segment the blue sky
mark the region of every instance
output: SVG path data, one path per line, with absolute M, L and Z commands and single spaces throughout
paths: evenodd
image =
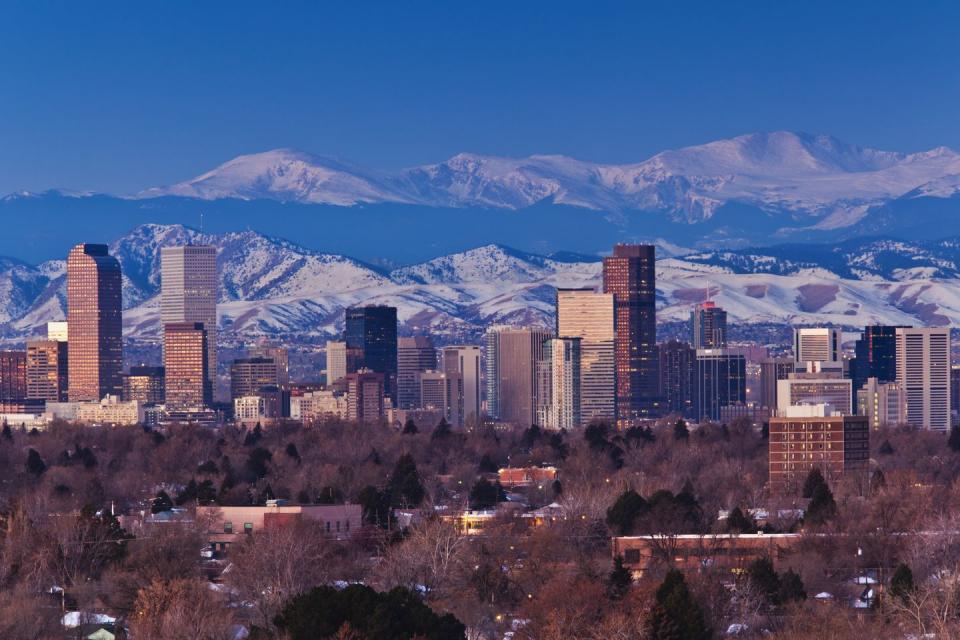
M 381 4 L 298 2 L 0 2 L 0 192 L 57 187 L 125 192 L 186 179 L 238 154 L 289 146 L 386 169 L 439 160 L 461 151 L 519 156 L 534 153 L 562 153 L 584 159 L 615 162 L 640 161 L 658 151 L 754 131 L 785 129 L 831 134 L 864 146 L 911 151 L 944 145 L 960 148 L 957 114 L 960 95 L 960 2 L 841 2 L 394 2 Z

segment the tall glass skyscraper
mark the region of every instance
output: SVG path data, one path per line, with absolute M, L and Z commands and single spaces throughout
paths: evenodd
M 696 305 L 690 316 L 692 340 L 693 349 L 714 349 L 727 347 L 727 312 L 710 300 Z
M 161 321 L 163 325 L 174 323 L 202 323 L 206 334 L 207 352 L 207 375 L 212 385 L 217 373 L 217 317 L 216 313 L 217 285 L 216 248 L 208 245 L 188 245 L 161 248 Z
M 364 306 L 346 308 L 344 339 L 348 348 L 359 349 L 362 354 L 358 366 L 383 375 L 384 395 L 392 400 L 394 407 L 397 402 L 396 390 L 397 372 L 397 308 L 387 306 Z
M 614 295 L 610 293 L 600 293 L 588 289 L 558 289 L 556 301 L 556 335 L 561 338 L 575 337 L 580 338 L 580 407 L 583 424 L 596 420 L 614 421 L 615 417 L 616 372 L 615 363 L 615 310 Z

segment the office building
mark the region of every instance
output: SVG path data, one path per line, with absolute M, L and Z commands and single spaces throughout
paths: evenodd
M 777 388 L 778 381 L 786 379 L 795 369 L 795 361 L 791 358 L 767 358 L 760 361 L 760 383 L 759 405 L 775 412 L 778 405 Z
M 316 390 L 297 395 L 292 395 L 290 399 L 290 418 L 307 422 L 337 419 L 346 420 L 348 416 L 348 407 L 347 394 L 338 391 L 328 390 Z
M 330 385 L 345 377 L 348 373 L 354 373 L 358 370 L 362 356 L 362 351 L 359 349 L 348 349 L 346 341 L 328 341 L 326 344 L 326 384 Z
M 206 374 L 212 390 L 217 373 L 217 314 L 216 310 L 218 285 L 216 247 L 207 245 L 161 247 L 161 321 L 163 325 L 174 323 L 201 323 L 206 333 L 207 363 Z
M 458 373 L 449 373 L 431 370 L 417 374 L 420 385 L 420 396 L 417 401 L 418 408 L 439 412 L 451 427 L 464 427 L 463 398 L 463 377 Z
M 603 291 L 614 295 L 615 315 L 616 420 L 620 426 L 628 426 L 638 420 L 656 415 L 660 410 L 658 397 L 659 373 L 657 360 L 656 329 L 655 247 L 651 245 L 615 245 L 613 255 L 603 259 Z
M 955 419 L 960 413 L 960 365 L 954 364 L 951 367 L 950 387 L 951 411 Z M 954 424 L 960 424 L 960 422 L 955 421 Z
M 26 399 L 27 395 L 27 355 L 25 351 L 0 351 L 0 402 L 7 402 Z
M 796 372 L 788 375 L 788 379 L 777 381 L 777 411 L 781 412 L 792 406 L 827 404 L 842 415 L 850 415 L 854 413 L 852 405 L 852 381 L 828 374 L 812 372 Z
M 719 420 L 721 407 L 733 404 L 744 404 L 746 400 L 746 361 L 741 353 L 732 349 L 698 349 L 696 353 L 696 365 L 693 414 L 698 421 Z
M 283 387 L 289 386 L 289 357 L 287 349 L 261 340 L 250 352 L 250 357 L 272 359 L 276 366 L 277 376 L 277 385 Z
M 208 368 L 209 351 L 207 342 L 208 338 L 204 322 L 173 322 L 164 324 L 165 405 L 171 409 L 202 408 L 212 403 L 212 383 Z
M 272 358 L 253 358 L 243 358 L 234 360 L 230 368 L 230 377 L 231 399 L 242 397 L 256 395 L 259 390 L 264 387 L 278 387 L 277 365 Z
M 396 307 L 380 306 L 349 307 L 345 313 L 345 328 L 344 337 L 348 348 L 360 349 L 361 361 L 358 366 L 383 375 L 384 393 L 396 405 L 397 349 L 397 311 Z
M 118 426 L 130 426 L 143 423 L 145 416 L 144 407 L 137 401 L 124 402 L 117 396 L 109 394 L 99 401 L 74 402 L 64 403 L 67 407 L 74 405 L 68 411 L 72 411 L 74 420 L 82 424 Z M 47 407 L 54 407 L 54 413 L 58 412 L 58 405 L 55 403 Z
M 902 387 L 906 396 L 907 412 L 906 423 L 916 428 L 946 431 L 950 429 L 950 371 L 951 367 L 950 350 L 950 328 L 897 328 L 896 333 L 897 363 L 897 381 Z
M 538 424 L 543 428 L 555 430 L 570 430 L 581 427 L 581 398 L 580 394 L 581 382 L 581 338 L 552 338 L 545 343 L 542 357 L 538 365 Z
M 68 396 L 71 401 L 100 401 L 106 394 L 119 395 L 122 390 L 122 284 L 120 263 L 108 254 L 108 246 L 97 244 L 79 244 L 70 251 L 67 261 L 67 316 L 69 340 L 68 375 Z
M 143 366 L 132 366 L 128 374 L 123 377 L 123 401 L 136 401 L 143 405 L 152 405 L 163 404 L 165 400 L 165 372 L 163 367 Z
M 68 402 L 68 358 L 67 343 L 56 340 L 35 340 L 27 342 L 26 361 L 26 398 L 48 400 L 52 402 Z
M 379 422 L 385 418 L 384 375 L 381 373 L 363 370 L 346 376 L 347 386 L 347 420 L 364 423 L 370 423 Z
M 486 377 L 488 413 L 497 420 L 523 427 L 535 424 L 538 403 L 537 364 L 543 357 L 544 343 L 552 337 L 549 331 L 539 328 L 520 328 L 497 326 L 490 329 L 486 335 Z
M 855 343 L 855 355 L 849 364 L 850 377 L 853 381 L 854 394 L 862 388 L 868 378 L 876 378 L 880 383 L 889 382 L 896 380 L 896 329 L 909 327 L 873 325 L 865 327 L 860 337 Z
M 425 336 L 397 338 L 397 407 L 401 409 L 411 409 L 419 407 L 420 395 L 420 373 L 437 369 L 437 353 L 430 338 Z
M 882 382 L 875 378 L 868 378 L 863 387 L 857 392 L 858 414 L 866 417 L 871 429 L 878 429 L 884 426 L 896 426 L 905 423 L 907 411 L 906 398 L 903 388 L 896 382 Z
M 481 346 L 450 346 L 443 348 L 441 359 L 442 370 L 449 375 L 457 374 L 461 376 L 463 389 L 463 406 L 464 426 L 471 427 L 477 425 L 481 418 L 481 401 L 482 397 L 481 384 Z
M 808 328 L 794 328 L 794 361 L 796 370 L 806 370 L 808 362 L 820 362 L 822 370 L 835 370 L 843 367 L 841 348 L 842 335 L 840 330 L 835 328 Z
M 69 333 L 67 321 L 51 321 L 47 323 L 47 340 L 62 342 L 68 342 Z
M 671 340 L 658 346 L 659 352 L 660 384 L 659 393 L 662 398 L 664 412 L 688 415 L 692 412 L 694 391 L 694 373 L 696 369 L 696 352 L 689 344 L 676 340 Z
M 615 306 L 613 293 L 599 293 L 591 289 L 558 289 L 556 301 L 556 335 L 562 338 L 571 337 L 580 338 L 580 389 L 581 419 L 584 425 L 594 421 L 614 422 L 615 417 L 616 374 L 615 361 Z
M 710 300 L 696 305 L 691 312 L 690 318 L 692 341 L 692 348 L 697 349 L 715 349 L 727 347 L 727 312 Z
M 778 493 L 792 493 L 801 489 L 809 472 L 814 468 L 819 468 L 828 479 L 852 471 L 866 469 L 869 461 L 869 428 L 866 416 L 843 415 L 832 411 L 829 405 L 792 406 L 784 415 L 769 418 L 769 475 L 771 491 Z

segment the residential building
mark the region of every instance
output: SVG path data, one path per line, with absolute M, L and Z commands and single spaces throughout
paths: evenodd
M 397 338 L 397 401 L 396 406 L 401 409 L 411 409 L 420 407 L 420 374 L 427 371 L 434 371 L 437 367 L 437 353 L 430 338 L 425 336 Z
M 721 407 L 738 403 L 742 404 L 746 402 L 746 362 L 744 356 L 735 349 L 696 349 L 696 365 L 693 414 L 698 421 L 719 420 Z
M 5 350 L 0 352 L 0 402 L 6 402 L 25 399 L 27 395 L 27 353 L 23 351 L 13 351 Z
M 950 427 L 950 375 L 951 361 L 949 328 L 897 328 L 896 333 L 897 363 L 897 381 L 902 387 L 906 396 L 907 412 L 907 424 L 917 428 L 947 431 Z
M 123 400 L 128 401 L 137 401 L 144 405 L 150 405 L 163 404 L 165 400 L 165 372 L 163 367 L 141 366 L 132 366 L 128 374 L 123 377 Z
M 70 251 L 67 261 L 67 316 L 69 340 L 68 377 L 68 396 L 71 401 L 99 401 L 106 395 L 120 395 L 122 387 L 122 284 L 120 263 L 108 254 L 108 246 L 99 244 L 79 244 Z
M 878 429 L 884 426 L 897 426 L 906 422 L 907 414 L 906 398 L 904 390 L 898 382 L 882 382 L 872 377 L 867 379 L 864 385 L 857 393 L 858 407 L 857 414 L 867 417 L 871 429 Z
M 279 386 L 276 362 L 271 358 L 255 357 L 235 359 L 230 368 L 231 399 L 253 395 L 263 387 Z
M 771 418 L 769 422 L 769 479 L 772 492 L 792 493 L 799 489 L 812 469 L 819 468 L 828 479 L 853 470 L 866 470 L 869 459 L 869 425 L 866 416 L 841 415 L 828 405 L 791 406 L 780 415 Z
M 359 349 L 348 349 L 346 341 L 328 341 L 326 344 L 326 383 L 329 385 L 345 377 L 347 374 L 356 372 L 360 365 L 362 358 L 362 351 Z
M 215 247 L 207 245 L 163 246 L 160 252 L 161 282 L 161 325 L 176 323 L 201 323 L 206 333 L 207 364 L 205 372 L 209 387 L 213 388 L 217 373 L 217 339 L 218 331 L 216 307 L 218 295 L 217 252 Z
M 539 368 L 538 410 L 537 423 L 545 429 L 558 430 L 571 430 L 581 427 L 581 399 L 580 394 L 581 384 L 581 338 L 554 338 L 546 341 L 541 359 L 538 364 Z
M 347 394 L 332 390 L 316 390 L 297 395 L 292 395 L 290 399 L 290 418 L 306 422 L 335 419 L 346 420 L 348 416 L 348 403 Z
M 537 363 L 543 358 L 544 344 L 551 336 L 547 329 L 497 326 L 489 329 L 486 335 L 486 373 L 488 413 L 499 421 L 525 427 L 535 423 L 538 402 Z
M 384 395 L 390 398 L 393 405 L 396 405 L 397 349 L 397 311 L 396 307 L 380 306 L 349 307 L 345 312 L 345 328 L 344 337 L 348 348 L 360 349 L 361 361 L 358 366 L 383 375 Z
M 795 364 L 793 358 L 767 358 L 760 361 L 760 386 L 759 405 L 775 411 L 778 405 L 777 388 L 778 381 L 786 379 L 795 369 Z
M 205 324 L 201 322 L 170 322 L 164 324 L 165 405 L 169 408 L 175 410 L 190 408 L 202 408 L 212 403 L 212 380 L 208 370 L 208 359 L 210 352 L 208 348 L 208 337 Z
M 727 344 L 727 312 L 711 301 L 706 301 L 695 306 L 690 315 L 692 345 L 693 349 L 712 349 L 725 348 Z
M 416 403 L 418 408 L 440 412 L 443 417 L 451 426 L 459 428 L 464 427 L 463 402 L 463 377 L 458 373 L 449 373 L 438 371 L 426 371 L 419 374 L 420 396 Z
M 461 375 L 463 390 L 463 407 L 464 425 L 470 427 L 477 425 L 481 418 L 481 402 L 482 398 L 481 385 L 481 358 L 482 348 L 478 346 L 449 346 L 443 348 L 441 358 L 441 366 L 443 371 L 449 375 L 456 374 Z
M 676 340 L 672 340 L 658 345 L 659 353 L 660 384 L 659 393 L 662 398 L 664 412 L 688 415 L 692 412 L 694 391 L 694 374 L 696 370 L 696 350 L 686 343 Z
M 55 402 L 66 402 L 68 398 L 68 358 L 67 343 L 55 340 L 36 340 L 27 342 L 26 361 L 26 398 L 47 400 Z
M 630 426 L 638 420 L 657 415 L 660 411 L 658 357 L 656 342 L 656 318 L 655 247 L 651 245 L 619 245 L 614 246 L 613 255 L 603 259 L 603 291 L 614 295 L 615 316 L 616 419 L 620 427 Z
M 379 422 L 385 418 L 385 407 L 384 374 L 365 370 L 346 375 L 347 385 L 347 417 L 349 421 L 368 423 Z
M 558 289 L 556 300 L 556 336 L 563 338 L 580 338 L 580 391 L 581 421 L 585 424 L 595 421 L 613 422 L 615 418 L 616 375 L 615 358 L 615 310 L 614 293 L 599 293 L 590 288 L 582 289 Z

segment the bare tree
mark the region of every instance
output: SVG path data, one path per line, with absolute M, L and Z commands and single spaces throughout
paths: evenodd
M 140 590 L 136 604 L 136 612 L 131 621 L 131 633 L 139 640 L 179 640 L 185 638 L 200 640 L 228 640 L 232 638 L 230 613 L 219 597 L 208 588 L 208 584 L 198 579 L 177 579 L 171 581 L 155 580 L 149 585 Z

